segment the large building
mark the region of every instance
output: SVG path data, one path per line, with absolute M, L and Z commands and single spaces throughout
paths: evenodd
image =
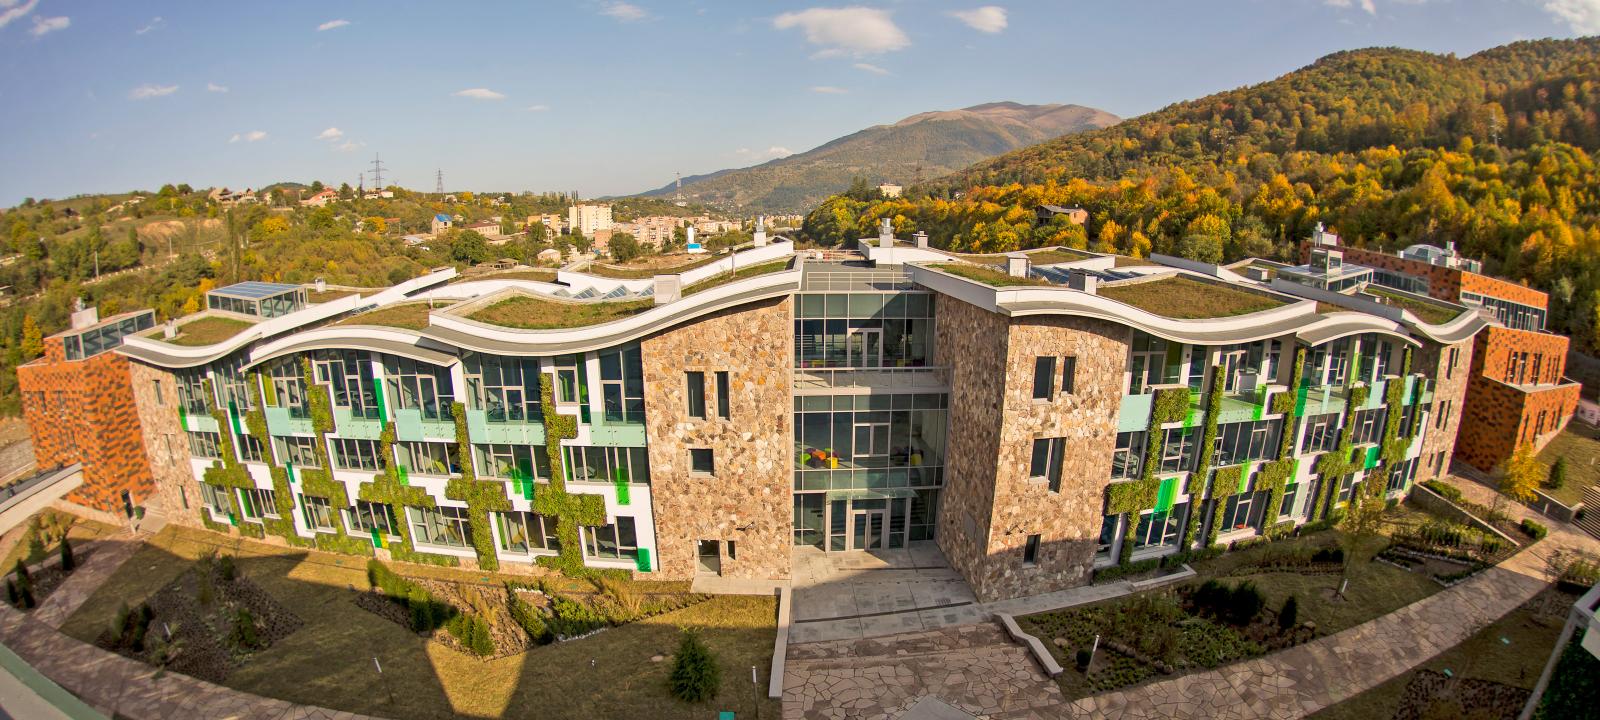
M 611 230 L 613 223 L 611 206 L 607 205 L 578 204 L 569 207 L 568 214 L 568 226 L 571 232 L 578 233 L 586 237 L 592 237 L 598 230 Z
M 627 569 L 657 577 L 788 578 L 795 554 L 887 549 L 934 541 L 985 601 L 1087 584 L 1095 570 L 1291 529 L 1365 497 L 1397 496 L 1449 466 L 1477 335 L 1495 322 L 1468 307 L 1418 295 L 1403 309 L 1353 287 L 1330 290 L 1341 268 L 1285 268 L 1263 279 L 1173 258 L 1136 261 L 1059 248 L 1000 256 L 956 256 L 884 234 L 844 261 L 807 260 L 786 241 L 766 243 L 678 275 L 632 280 L 563 272 L 561 285 L 522 280 L 451 281 L 454 270 L 440 271 L 371 295 L 352 295 L 271 318 L 216 308 L 122 340 L 149 465 L 175 522 L 339 552 L 515 571 L 536 565 Z
M 1338 248 L 1352 273 L 1375 286 L 1369 290 L 1402 305 L 1406 299 L 1393 291 L 1430 297 L 1479 309 L 1495 318 L 1498 323 L 1477 335 L 1470 372 L 1471 378 L 1464 403 L 1454 409 L 1466 418 L 1462 426 L 1460 459 L 1482 472 L 1492 471 L 1524 446 L 1537 451 L 1565 427 L 1580 401 L 1580 384 L 1564 376 L 1570 338 L 1546 331 L 1548 295 L 1519 284 L 1483 275 L 1479 262 L 1460 256 L 1452 246 L 1412 245 L 1397 255 L 1339 245 L 1338 237 L 1319 228 L 1303 248 L 1305 259 L 1318 249 Z

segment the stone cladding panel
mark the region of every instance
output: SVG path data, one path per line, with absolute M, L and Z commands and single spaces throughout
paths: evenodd
M 179 421 L 177 387 L 173 374 L 165 370 L 138 362 L 130 362 L 130 374 L 137 411 L 145 443 L 144 451 L 148 461 L 157 497 L 165 509 L 168 521 L 195 527 L 201 527 L 197 510 L 201 501 L 190 461 L 188 439 Z M 157 382 L 161 389 L 156 391 Z

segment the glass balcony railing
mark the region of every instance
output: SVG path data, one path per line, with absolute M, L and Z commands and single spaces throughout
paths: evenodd
M 855 388 L 886 390 L 906 390 L 935 392 L 948 390 L 949 384 L 949 367 L 853 367 L 849 368 L 796 368 L 793 374 L 793 389 L 798 390 L 815 390 L 822 391 Z

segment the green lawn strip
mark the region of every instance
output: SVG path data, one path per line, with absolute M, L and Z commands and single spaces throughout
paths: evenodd
M 1585 488 L 1600 484 L 1600 434 L 1599 430 L 1574 421 L 1548 443 L 1538 456 L 1539 460 L 1547 466 L 1553 464 L 1558 457 L 1566 457 L 1566 476 L 1562 489 L 1540 488 L 1542 492 L 1569 506 L 1582 502 Z
M 372 325 L 414 330 L 423 330 L 429 326 L 428 314 L 435 308 L 432 302 L 413 302 L 388 306 L 351 316 L 336 323 L 336 325 Z
M 1155 280 L 1126 284 L 1101 286 L 1096 293 L 1102 296 L 1165 317 L 1180 319 L 1195 319 L 1229 317 L 1264 311 L 1286 304 L 1283 300 L 1262 294 L 1223 285 L 1200 281 L 1189 277 L 1176 275 Z
M 967 279 L 997 287 L 1020 286 L 1049 286 L 1048 282 L 1040 279 L 1029 277 L 1013 277 L 1006 272 L 987 265 L 978 265 L 954 263 L 931 264 L 932 268 Z
M 645 279 L 660 274 L 680 274 L 696 268 L 704 266 L 725 258 L 725 252 L 696 259 L 689 255 L 687 261 L 680 264 L 664 266 L 654 265 L 642 267 L 629 267 L 594 263 L 580 272 L 613 279 Z
M 1431 325 L 1440 325 L 1452 320 L 1464 311 L 1439 304 L 1410 297 L 1370 284 L 1364 291 L 1368 294 L 1391 301 L 1393 305 L 1410 312 L 1424 322 Z
M 1547 590 L 1455 646 L 1424 662 L 1413 669 L 1347 700 L 1323 709 L 1310 717 L 1314 720 L 1359 720 L 1394 717 L 1404 699 L 1406 687 L 1421 670 L 1449 671 L 1454 678 L 1488 680 L 1531 691 L 1561 631 L 1565 609 L 1577 598 L 1552 589 Z M 1475 717 L 1447 699 L 1436 699 L 1431 709 L 1422 711 L 1421 717 Z M 1561 608 L 1553 615 L 1539 609 L 1548 606 Z
M 188 346 L 202 346 L 211 345 L 229 339 L 255 323 L 222 316 L 208 316 L 180 324 L 177 329 L 177 334 L 170 339 L 165 337 L 162 330 L 150 337 L 175 345 Z

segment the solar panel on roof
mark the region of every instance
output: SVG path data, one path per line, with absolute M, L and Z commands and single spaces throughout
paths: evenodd
M 254 281 L 245 281 L 211 291 L 216 294 L 248 299 L 258 299 L 271 297 L 298 290 L 301 286 L 289 284 Z

